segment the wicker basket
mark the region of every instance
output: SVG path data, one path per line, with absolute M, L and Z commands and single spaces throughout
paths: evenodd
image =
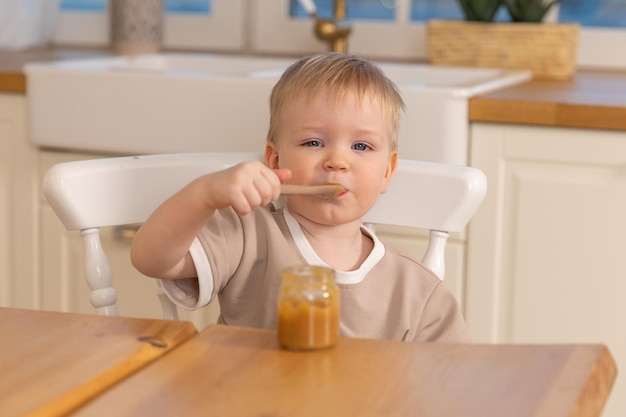
M 532 70 L 535 79 L 564 80 L 571 78 L 575 71 L 579 34 L 579 24 L 523 23 L 483 23 L 463 21 L 440 21 L 432 20 L 427 23 L 429 60 L 432 65 L 489 67 Z

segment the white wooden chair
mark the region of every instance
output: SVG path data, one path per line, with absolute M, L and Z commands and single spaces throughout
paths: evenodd
M 193 179 L 205 173 L 223 169 L 245 160 L 263 158 L 261 153 L 224 152 L 152 155 L 99 159 L 62 163 L 52 166 L 45 175 L 43 181 L 43 193 L 67 230 L 79 230 L 84 239 L 85 251 L 86 278 L 91 289 L 91 302 L 99 315 L 117 315 L 117 294 L 113 287 L 110 264 L 100 242 L 99 231 L 101 227 L 142 223 L 159 204 Z M 444 250 L 449 233 L 462 231 L 480 205 L 486 192 L 486 178 L 480 170 L 470 167 L 400 159 L 398 169 L 386 193 L 381 196 L 376 205 L 365 218 L 366 225 L 372 229 L 377 224 L 383 224 L 419 228 L 430 230 L 429 245 L 422 262 L 443 279 L 444 275 Z M 166 319 L 178 319 L 176 307 L 163 292 L 159 280 L 158 297 Z

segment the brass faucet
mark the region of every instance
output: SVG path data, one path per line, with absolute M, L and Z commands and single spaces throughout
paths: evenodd
M 346 19 L 347 4 L 347 0 L 334 0 L 333 7 L 333 19 L 321 19 L 315 11 L 311 15 L 315 22 L 314 32 L 317 37 L 322 40 L 328 42 L 330 51 L 342 53 L 347 53 L 347 38 L 351 31 L 351 27 L 349 23 Z

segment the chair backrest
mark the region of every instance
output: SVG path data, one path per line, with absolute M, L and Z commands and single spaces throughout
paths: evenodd
M 159 204 L 195 178 L 203 174 L 223 169 L 245 160 L 262 159 L 262 153 L 246 152 L 219 152 L 152 155 L 97 159 L 56 164 L 46 172 L 43 182 L 43 192 L 53 210 L 68 230 L 79 230 L 84 238 L 86 277 L 92 292 L 91 301 L 99 315 L 117 315 L 117 294 L 113 288 L 109 261 L 100 244 L 99 231 L 101 227 L 142 223 Z M 486 178 L 480 170 L 465 166 L 407 160 L 400 160 L 398 169 L 386 193 L 382 196 L 364 220 L 371 229 L 376 224 L 383 224 L 430 229 L 430 241 L 423 262 L 442 279 L 444 275 L 444 251 L 448 233 L 462 231 L 480 205 L 486 192 Z M 176 308 L 163 292 L 159 284 L 158 293 L 165 318 L 177 319 Z

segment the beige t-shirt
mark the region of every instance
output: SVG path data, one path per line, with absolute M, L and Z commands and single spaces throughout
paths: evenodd
M 166 292 L 180 307 L 192 309 L 202 307 L 218 296 L 221 313 L 219 323 L 273 329 L 277 327 L 277 302 L 282 270 L 298 263 L 325 265 L 311 247 L 296 220 L 284 209 L 276 209 L 271 205 L 240 217 L 231 209 L 218 210 L 199 235 L 195 246 L 190 250 L 198 273 L 198 279 L 165 281 Z M 420 263 L 383 244 L 377 237 L 363 227 L 363 233 L 371 237 L 375 248 L 357 271 L 337 271 L 337 281 L 340 291 L 341 319 L 341 336 L 413 341 L 470 342 L 468 331 L 456 300 L 442 281 Z

